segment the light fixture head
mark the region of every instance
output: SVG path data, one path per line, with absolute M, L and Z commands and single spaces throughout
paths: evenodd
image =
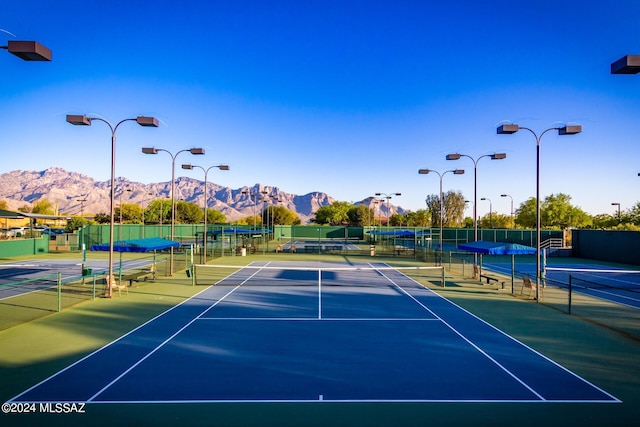
M 461 158 L 461 154 L 455 153 L 451 154 L 449 154 L 446 156 L 446 160 L 457 160 Z
M 508 156 L 507 155 L 506 153 L 495 153 L 490 155 L 491 160 L 497 160 L 504 159 Z
M 154 147 L 143 147 L 142 149 L 142 153 L 147 154 L 156 154 L 158 153 L 158 149 Z
M 189 164 L 182 164 L 182 169 L 191 170 L 194 168 L 193 165 Z
M 191 148 L 189 151 L 194 155 L 204 155 L 205 153 L 205 152 L 204 148 Z
M 504 125 L 500 125 L 497 129 L 497 134 L 512 134 L 518 132 L 519 128 L 520 127 L 516 124 L 502 124 Z
M 145 116 L 139 116 L 136 118 L 136 122 L 141 126 L 148 127 L 156 127 L 160 126 L 158 121 L 155 117 Z
M 640 72 L 640 55 L 626 55 L 618 60 L 611 64 L 611 74 L 636 74 Z
M 79 125 L 90 126 L 91 124 L 91 119 L 89 118 L 85 115 L 66 115 L 66 121 L 71 124 L 75 125 Z
M 52 54 L 51 50 L 35 41 L 8 41 L 7 50 L 11 53 L 26 61 L 52 61 Z
M 452 172 L 457 175 L 464 174 L 465 172 L 465 170 L 461 169 L 457 169 Z
M 582 126 L 580 125 L 568 125 L 558 129 L 558 134 L 561 135 L 574 135 L 582 132 Z
M 432 171 L 429 169 L 419 169 L 418 173 L 421 174 L 428 174 Z M 378 193 L 376 193 L 377 196 L 381 195 Z

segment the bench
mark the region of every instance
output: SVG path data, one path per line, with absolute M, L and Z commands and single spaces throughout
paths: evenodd
M 130 272 L 126 274 L 122 275 L 122 280 L 129 280 L 129 287 L 133 286 L 133 282 L 148 281 L 148 275 L 152 275 L 152 279 L 155 279 L 155 270 L 152 266 L 151 268 L 147 268 Z M 141 281 L 140 278 L 144 278 Z
M 480 280 L 485 279 L 486 279 L 486 283 L 489 284 L 494 281 L 498 283 L 501 283 L 503 289 L 504 289 L 506 281 L 505 279 L 485 274 L 481 274 L 480 276 Z

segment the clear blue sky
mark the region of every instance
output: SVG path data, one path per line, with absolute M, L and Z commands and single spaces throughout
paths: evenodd
M 204 179 L 202 170 L 182 171 L 182 162 L 201 165 L 230 164 L 230 172 L 211 170 L 208 181 L 234 188 L 260 183 L 299 195 L 321 190 L 341 201 L 355 202 L 375 193 L 403 193 L 391 202 L 413 210 L 424 208 L 425 196 L 439 192 L 438 175 L 418 175 L 419 167 L 443 171 L 464 167 L 466 175 L 444 175 L 443 190 L 462 191 L 466 199 L 473 199 L 473 163 L 468 159 L 445 161 L 446 153 L 459 152 L 474 157 L 504 151 L 509 157 L 498 162 L 484 158 L 478 162 L 478 197 L 491 198 L 493 211 L 508 214 L 511 194 L 516 206 L 535 195 L 535 140 L 531 134 L 497 135 L 494 128 L 505 120 L 540 131 L 560 123 L 583 124 L 583 134 L 563 137 L 548 132 L 541 144 L 541 195 L 569 193 L 573 204 L 592 214 L 617 212 L 611 202 L 620 202 L 624 211 L 640 201 L 640 76 L 613 76 L 609 72 L 610 63 L 627 54 L 640 54 L 640 2 L 634 0 L 599 2 L 550 0 L 521 1 L 293 1 L 34 1 L 26 0 L 2 7 L 0 26 L 18 37 L 0 33 L 2 40 L 37 40 L 53 50 L 52 63 L 28 63 L 0 51 L 0 128 L 1 152 L 0 174 L 14 170 L 42 170 L 54 166 L 86 174 L 102 182 L 110 177 L 110 133 L 105 124 L 97 122 L 91 127 L 76 127 L 65 123 L 65 114 L 93 113 L 113 122 L 139 115 L 154 115 L 162 121 L 161 128 L 143 128 L 127 122 L 118 129 L 116 175 L 145 183 L 171 180 L 171 158 L 166 154 L 142 155 L 143 145 L 175 151 L 202 146 L 208 154 L 196 157 L 184 152 L 177 157 L 176 175 Z M 479 216 L 489 212 L 488 202 L 478 202 Z

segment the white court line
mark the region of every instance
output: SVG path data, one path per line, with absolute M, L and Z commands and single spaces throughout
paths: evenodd
M 404 289 L 383 273 L 381 272 L 382 275 L 404 293 L 412 299 L 419 305 L 438 319 L 446 326 L 466 342 L 510 376 L 541 400 L 545 401 L 546 399 L 531 387 L 486 352 L 443 319 L 436 314 Z M 412 280 L 409 276 L 402 275 Z

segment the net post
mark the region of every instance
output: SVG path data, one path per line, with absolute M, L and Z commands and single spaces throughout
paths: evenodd
M 56 273 L 57 287 L 58 304 L 57 311 L 60 312 L 61 310 L 61 272 Z
M 95 273 L 92 277 L 92 299 L 95 300 L 96 298 L 96 277 Z
M 441 266 L 441 281 L 443 289 L 445 287 L 446 287 L 445 275 L 445 271 L 444 266 Z
M 570 273 L 569 277 L 568 292 L 568 314 L 571 314 L 572 300 L 572 276 Z

